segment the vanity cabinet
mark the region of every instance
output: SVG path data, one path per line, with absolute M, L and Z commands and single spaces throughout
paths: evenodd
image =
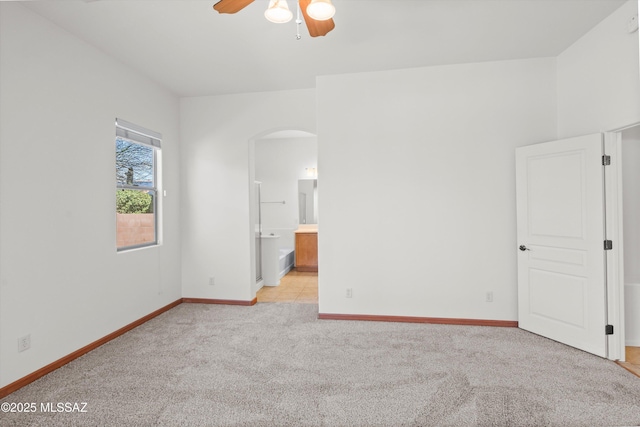
M 295 237 L 295 258 L 296 270 L 304 272 L 318 272 L 318 255 L 317 232 L 296 232 Z

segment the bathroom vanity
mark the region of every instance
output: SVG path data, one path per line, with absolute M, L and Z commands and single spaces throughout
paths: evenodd
M 295 231 L 295 266 L 298 271 L 307 272 L 318 272 L 318 250 L 317 239 L 318 233 L 317 226 L 303 226 L 301 225 L 299 229 Z

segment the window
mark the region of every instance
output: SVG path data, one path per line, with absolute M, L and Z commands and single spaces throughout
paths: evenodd
M 161 135 L 157 133 L 120 119 L 116 119 L 116 135 L 115 139 L 116 165 L 116 230 L 117 250 L 130 249 L 158 244 L 158 178 L 157 174 L 161 141 Z

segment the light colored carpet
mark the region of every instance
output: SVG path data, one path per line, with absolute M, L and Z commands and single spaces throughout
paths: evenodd
M 614 363 L 517 329 L 396 323 L 317 320 L 318 305 L 267 303 L 249 307 L 183 304 L 10 395 L 0 402 L 87 402 L 87 413 L 0 414 L 0 426 L 408 426 L 616 426 L 640 424 L 640 379 Z

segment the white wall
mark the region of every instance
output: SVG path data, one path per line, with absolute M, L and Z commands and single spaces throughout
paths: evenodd
M 180 298 L 178 100 L 169 93 L 18 4 L 2 2 L 0 8 L 0 218 L 0 386 L 4 386 Z M 116 116 L 163 133 L 164 177 L 168 197 L 164 201 L 164 245 L 117 255 L 115 229 L 114 123 Z M 17 339 L 31 333 L 31 349 L 18 354 Z
M 279 240 L 281 248 L 294 248 L 294 232 L 298 227 L 299 220 L 298 189 L 298 179 L 313 179 L 307 175 L 306 167 L 317 168 L 317 137 L 306 137 L 304 138 L 264 139 L 255 142 L 255 180 L 262 182 L 261 192 L 262 202 L 279 201 L 285 200 L 286 204 L 262 204 L 261 215 L 264 234 L 268 234 L 272 232 L 281 236 Z
M 638 14 L 638 3 L 634 0 L 627 2 L 557 57 L 558 95 L 558 137 L 562 138 L 598 132 L 610 131 L 640 122 L 640 97 L 639 42 L 638 32 L 629 33 L 627 27 L 629 20 Z M 623 149 L 624 199 L 625 271 L 625 337 L 627 345 L 640 345 L 640 271 L 636 260 L 640 253 L 638 230 L 635 220 L 640 213 L 640 202 L 637 195 L 637 166 L 640 152 L 637 144 L 638 130 L 630 130 L 623 133 Z
M 625 284 L 625 336 L 627 345 L 640 346 L 640 167 L 640 127 L 635 127 L 623 132 L 622 153 L 623 188 L 623 212 Z
M 253 146 L 260 137 L 277 130 L 290 129 L 315 133 L 315 90 L 301 90 L 187 98 L 181 100 L 181 127 L 183 203 L 182 219 L 183 263 L 182 287 L 184 297 L 238 300 L 251 300 L 255 295 L 255 266 L 254 223 L 249 208 L 254 182 Z M 215 286 L 209 286 L 209 277 L 215 277 Z
M 557 57 L 558 79 L 558 137 L 563 138 L 612 130 L 640 122 L 640 105 L 639 53 L 638 32 L 628 33 L 627 22 L 638 13 L 637 1 L 629 1 L 591 30 Z
M 517 320 L 515 192 L 514 149 L 519 146 L 555 139 L 556 128 L 555 59 L 538 59 L 420 68 L 396 71 L 320 77 L 317 81 L 318 113 L 318 159 L 322 177 L 319 183 L 319 284 L 320 312 L 508 320 Z M 485 303 L 486 291 L 494 291 L 494 303 Z M 346 288 L 353 288 L 353 298 L 345 299 Z

